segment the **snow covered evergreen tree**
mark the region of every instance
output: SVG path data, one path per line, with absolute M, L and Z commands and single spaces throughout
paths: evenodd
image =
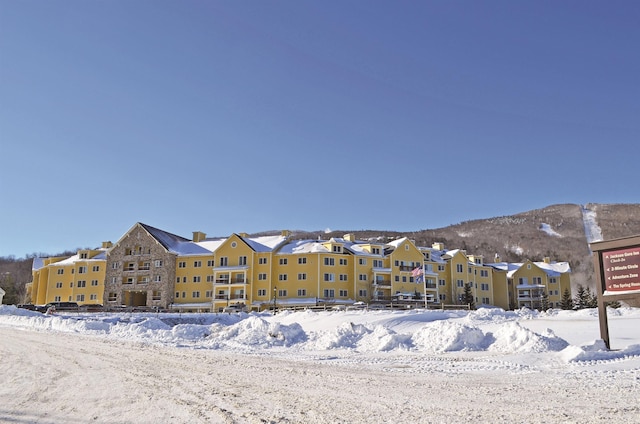
M 470 309 L 474 310 L 476 308 L 475 303 L 474 297 L 472 291 L 472 283 L 468 283 L 464 285 L 464 291 L 462 296 L 462 300 L 463 304 L 468 304 L 470 308 Z

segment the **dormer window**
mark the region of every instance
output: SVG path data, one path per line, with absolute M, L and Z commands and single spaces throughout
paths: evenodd
M 341 253 L 342 251 L 342 246 L 338 245 L 333 245 L 332 251 L 335 253 Z

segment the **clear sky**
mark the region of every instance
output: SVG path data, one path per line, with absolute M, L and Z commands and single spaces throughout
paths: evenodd
M 27 1 L 0 0 L 0 256 L 51 253 L 117 240 L 138 221 L 187 237 L 195 230 L 215 236 L 271 230 L 354 230 L 369 229 L 410 231 L 442 227 L 463 221 L 513 214 L 558 203 L 640 203 L 640 1 L 370 1 L 162 1 Z

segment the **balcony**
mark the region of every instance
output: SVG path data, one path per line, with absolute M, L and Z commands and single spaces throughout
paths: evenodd
M 426 285 L 426 289 L 437 289 L 437 284 L 435 283 L 427 283 Z
M 374 286 L 380 288 L 391 288 L 391 281 L 389 280 L 377 280 L 373 282 L 373 284 Z
M 401 265 L 397 268 L 399 268 L 399 271 L 404 271 L 409 272 L 413 271 L 416 267 L 408 266 L 404 265 Z

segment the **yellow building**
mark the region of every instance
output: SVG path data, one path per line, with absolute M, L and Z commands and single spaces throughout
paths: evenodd
M 356 240 L 352 234 L 326 240 L 293 240 L 288 230 L 273 236 L 251 237 L 243 233 L 235 233 L 228 237 L 210 238 L 198 231 L 189 239 L 141 223 L 137 223 L 114 244 L 105 241 L 100 249 L 84 249 L 69 257 L 39 258 L 34 260 L 33 279 L 27 288 L 33 303 L 39 305 L 57 301 L 74 301 L 81 305 L 102 304 L 111 309 L 126 307 L 142 310 L 162 308 L 190 312 L 219 311 L 235 306 L 256 310 L 298 306 L 325 305 L 349 305 L 357 302 L 404 303 L 416 306 L 437 307 L 444 304 L 461 304 L 465 286 L 470 286 L 476 306 L 497 306 L 501 308 L 559 306 L 564 289 L 570 288 L 570 269 L 567 263 L 525 261 L 521 264 L 497 263 L 485 264 L 482 256 L 468 254 L 460 249 L 446 250 L 442 243 L 435 243 L 430 247 L 420 247 L 406 237 L 388 242 Z
M 535 262 L 528 260 L 521 263 L 499 263 L 491 264 L 496 270 L 496 275 L 502 273 L 506 278 L 508 289 L 509 305 L 504 309 L 509 309 L 525 307 L 532 309 L 558 308 L 561 304 L 563 292 L 568 289 L 571 293 L 570 272 L 569 262 L 552 262 L 548 256 L 541 262 Z
M 80 305 L 91 304 L 103 304 L 104 279 L 106 264 L 106 246 L 101 249 L 87 249 L 79 250 L 77 254 L 69 257 L 62 257 L 48 258 L 35 262 L 32 271 L 32 280 L 29 290 L 33 304 L 45 304 L 51 302 L 76 302 Z

